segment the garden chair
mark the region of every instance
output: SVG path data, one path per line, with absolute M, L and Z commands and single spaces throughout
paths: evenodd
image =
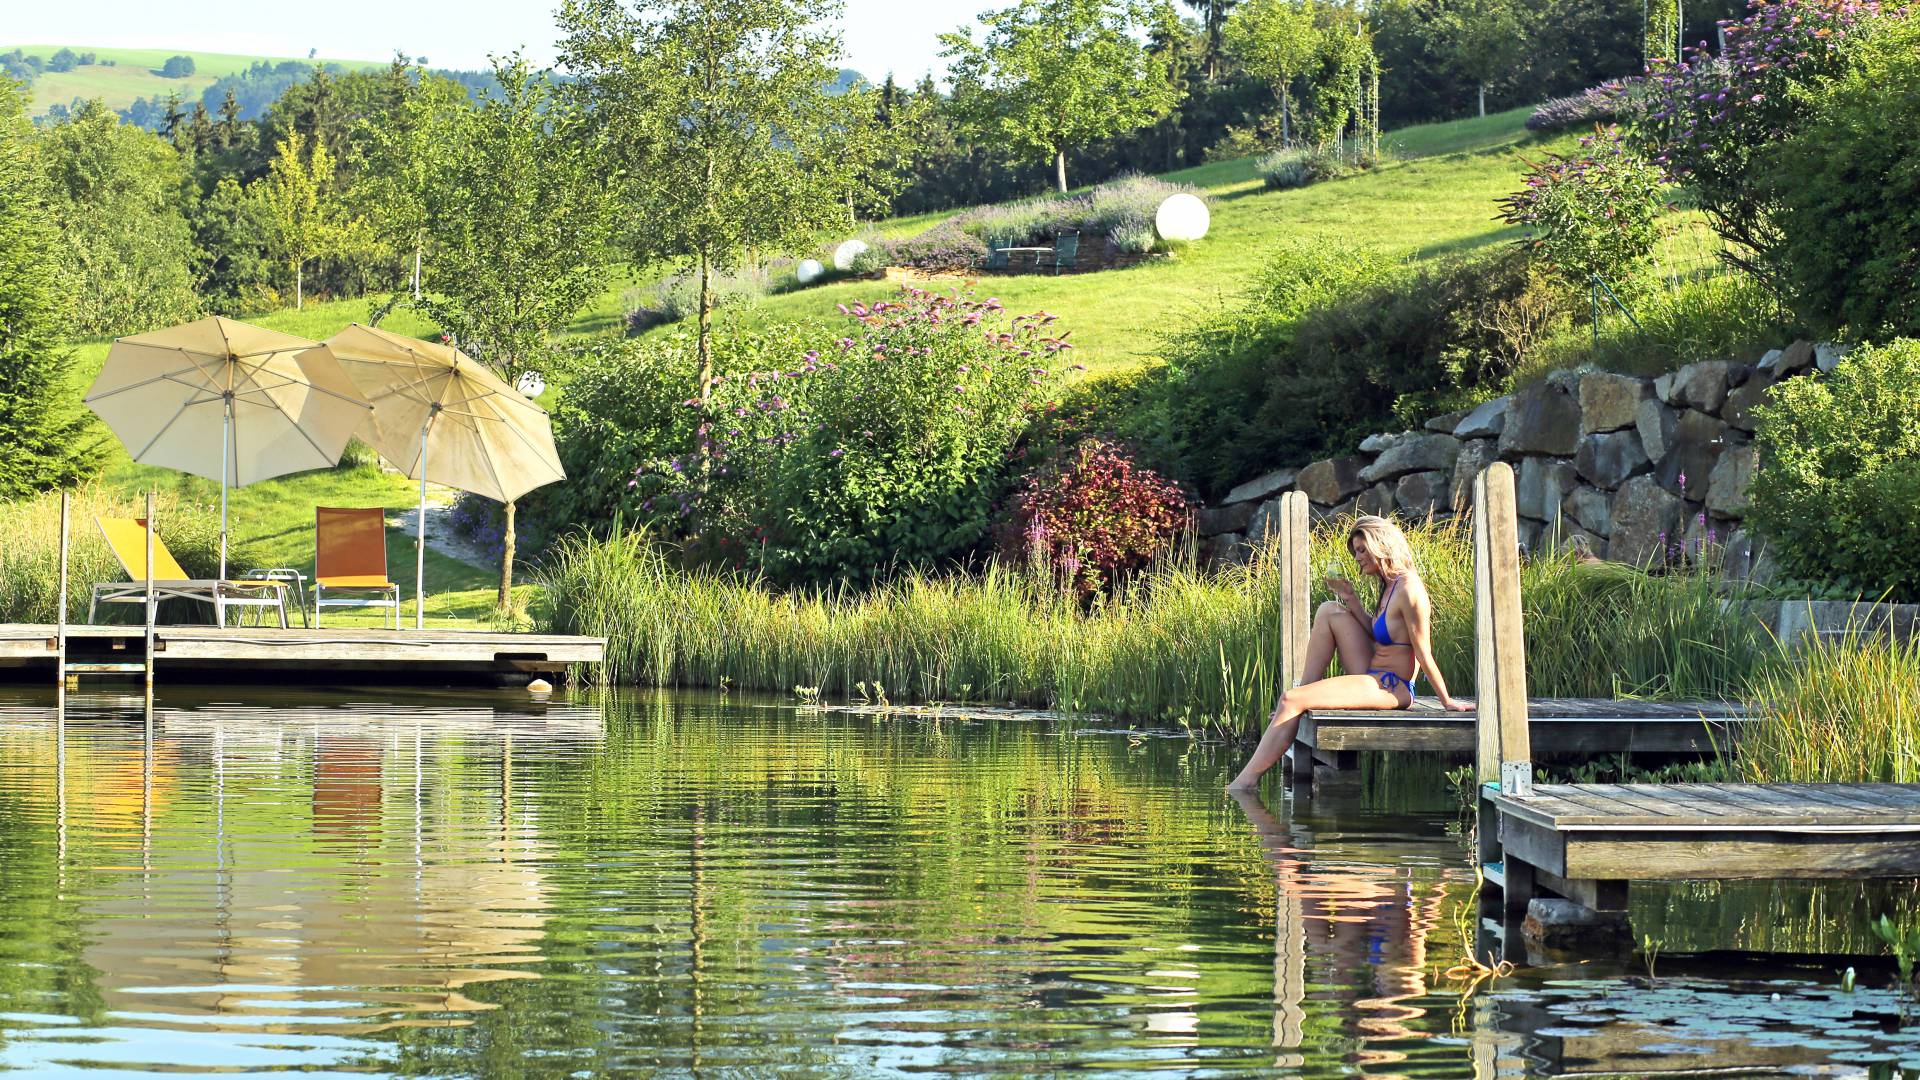
M 400 609 L 399 587 L 388 578 L 384 508 L 316 508 L 316 553 L 314 583 L 314 627 L 319 628 L 324 607 L 376 607 L 392 609 L 393 629 L 399 629 Z M 328 592 L 350 594 L 329 598 Z
M 157 534 L 152 537 L 153 594 L 154 608 L 146 613 L 147 620 L 156 616 L 159 600 L 179 598 L 205 602 L 213 605 L 216 625 L 225 626 L 226 610 L 231 607 L 277 608 L 281 629 L 289 626 L 285 605 L 285 583 L 278 581 L 228 581 L 189 578 Z M 148 603 L 148 583 L 146 578 L 148 531 L 146 519 L 97 517 L 95 521 L 130 581 L 94 584 L 88 614 L 90 624 L 100 603 Z
M 1039 264 L 1043 266 L 1051 265 L 1056 276 L 1062 268 L 1071 269 L 1076 268 L 1080 236 L 1078 232 L 1069 230 L 1056 235 L 1052 253 L 1041 253 L 1043 259 L 1051 255 L 1050 261 Z

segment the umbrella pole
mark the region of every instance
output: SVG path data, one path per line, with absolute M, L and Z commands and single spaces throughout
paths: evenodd
M 220 556 L 218 580 L 225 581 L 227 577 L 228 531 L 228 487 L 231 456 L 232 398 L 230 393 L 224 400 L 221 493 L 221 519 Z
M 425 465 L 428 432 L 431 420 L 429 416 L 429 421 L 423 424 L 421 437 L 420 472 L 420 494 L 417 523 L 416 580 L 416 630 L 424 630 L 424 562 L 427 506 L 426 499 L 427 483 Z

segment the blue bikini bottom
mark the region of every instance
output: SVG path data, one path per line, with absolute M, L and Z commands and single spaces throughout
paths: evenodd
M 1412 683 L 1393 671 L 1384 669 L 1369 669 L 1367 674 L 1376 678 L 1381 688 L 1393 693 L 1402 688 L 1406 690 L 1410 702 L 1414 695 L 1414 689 Z

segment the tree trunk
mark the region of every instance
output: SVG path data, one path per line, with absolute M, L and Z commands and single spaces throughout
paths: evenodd
M 499 611 L 506 612 L 511 611 L 511 590 L 513 579 L 513 564 L 515 556 L 515 525 L 516 503 L 509 499 L 504 505 L 505 516 L 500 584 L 497 605 Z
M 416 301 L 420 299 L 421 293 L 421 273 L 422 241 L 417 237 L 413 261 L 412 288 L 413 297 Z
M 296 264 L 296 310 L 300 310 L 303 306 L 303 276 L 304 268 L 303 264 Z
M 1056 151 L 1057 184 L 1059 192 L 1063 194 L 1067 192 L 1066 165 L 1066 158 L 1064 149 Z
M 1281 92 L 1282 116 L 1282 138 L 1283 148 L 1291 148 L 1290 119 L 1290 109 L 1289 105 L 1290 95 L 1288 88 L 1283 86 Z
M 1486 117 L 1485 91 L 1486 87 L 1484 82 L 1478 85 L 1478 113 L 1480 118 Z
M 698 396 L 703 405 L 709 399 L 713 373 L 711 340 L 714 299 L 712 284 L 712 264 L 707 251 L 703 249 L 700 253 L 698 339 L 697 346 L 699 391 Z

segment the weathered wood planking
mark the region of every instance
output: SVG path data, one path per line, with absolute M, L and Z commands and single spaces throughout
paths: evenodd
M 1553 880 L 1554 891 L 1597 888 L 1608 881 L 1750 878 L 1757 879 L 1903 877 L 1920 876 L 1920 785 L 1856 784 L 1635 784 L 1627 785 L 1537 785 L 1533 797 L 1517 798 L 1490 791 L 1485 794 L 1498 816 L 1499 844 L 1507 865 L 1524 864 Z
M 1612 753 L 1710 754 L 1727 746 L 1747 718 L 1745 707 L 1733 702 L 1665 702 L 1595 699 L 1536 699 L 1528 703 L 1530 738 L 1534 754 L 1592 755 Z M 1407 710 L 1320 710 L 1303 717 L 1296 741 L 1314 751 L 1426 751 L 1466 756 L 1476 752 L 1476 721 L 1473 713 L 1446 713 L 1433 698 L 1420 698 Z
M 152 654 L 159 668 L 191 673 L 197 677 L 272 672 L 297 681 L 302 673 L 312 674 L 319 683 L 328 671 L 376 672 L 403 678 L 416 671 L 425 679 L 452 671 L 560 671 L 571 665 L 600 663 L 604 656 L 604 639 L 563 635 L 516 634 L 458 630 L 398 631 L 384 629 L 330 628 L 322 630 L 186 625 L 154 627 Z M 77 663 L 91 658 L 138 661 L 147 657 L 146 626 L 68 626 L 66 635 L 69 658 Z M 0 668 L 54 662 L 59 654 L 55 625 L 0 625 Z

